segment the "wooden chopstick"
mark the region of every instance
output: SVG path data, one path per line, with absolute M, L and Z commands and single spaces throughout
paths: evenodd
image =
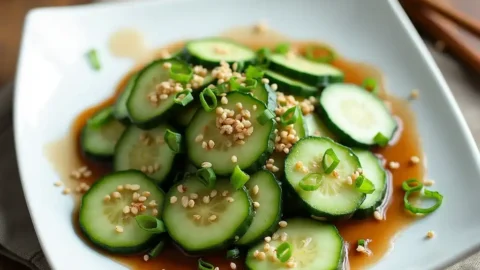
M 465 14 L 453 8 L 448 6 L 444 3 L 440 1 L 436 0 L 417 0 L 418 3 L 426 6 L 439 13 L 457 24 L 474 35 L 480 38 L 480 21 L 476 20 Z

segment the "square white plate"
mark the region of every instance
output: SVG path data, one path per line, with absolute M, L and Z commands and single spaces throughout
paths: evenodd
M 69 196 L 64 196 L 51 184 L 59 178 L 44 154 L 45 145 L 66 135 L 74 117 L 87 107 L 108 97 L 121 76 L 133 66 L 131 61 L 112 57 L 108 52 L 107 41 L 112 33 L 124 27 L 132 27 L 146 34 L 151 44 L 160 46 L 176 40 L 213 35 L 233 26 L 253 24 L 266 18 L 270 26 L 294 38 L 323 40 L 329 43 L 347 58 L 372 64 L 385 73 L 387 88 L 396 95 L 406 97 L 413 88 L 421 89 L 421 99 L 413 103 L 426 155 L 429 161 L 429 176 L 437 182 L 435 188 L 444 194 L 444 205 L 434 214 L 420 220 L 399 234 L 392 252 L 372 269 L 427 269 L 443 267 L 480 248 L 480 217 L 477 210 L 480 203 L 480 164 L 477 149 L 450 91 L 430 55 L 397 1 L 366 0 L 306 1 L 279 0 L 271 1 L 247 0 L 237 1 L 215 0 L 180 0 L 176 1 L 136 1 L 118 4 L 104 4 L 87 6 L 37 9 L 29 13 L 26 20 L 16 83 L 14 119 L 16 146 L 23 187 L 37 233 L 51 265 L 56 269 L 115 269 L 121 266 L 87 247 L 74 232 L 71 220 L 73 202 Z M 103 65 L 101 72 L 93 72 L 85 62 L 84 55 L 89 48 L 97 48 Z M 434 229 L 438 237 L 430 241 L 424 241 L 425 232 Z

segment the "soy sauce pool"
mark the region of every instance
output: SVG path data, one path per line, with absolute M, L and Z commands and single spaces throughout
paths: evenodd
M 382 259 L 394 246 L 394 237 L 407 225 L 416 219 L 404 211 L 403 202 L 404 193 L 401 188 L 401 183 L 405 180 L 410 178 L 423 179 L 425 170 L 422 162 L 416 165 L 412 165 L 408 162 L 411 156 L 418 156 L 420 160 L 424 160 L 414 116 L 408 105 L 408 101 L 390 96 L 381 83 L 380 95 L 389 105 L 399 124 L 398 135 L 394 144 L 382 149 L 374 149 L 374 152 L 383 158 L 385 162 L 395 161 L 400 163 L 400 168 L 390 171 L 389 185 L 390 191 L 387 195 L 387 202 L 383 209 L 386 219 L 381 221 L 373 219 L 361 220 L 349 220 L 336 224 L 342 236 L 346 242 L 350 243 L 348 253 L 346 268 L 357 269 L 362 269 Z M 72 180 L 67 181 L 69 172 L 83 164 L 93 171 L 91 177 L 82 181 L 90 184 L 100 177 L 110 172 L 111 166 L 104 164 L 99 164 L 83 157 L 79 144 L 79 137 L 82 129 L 89 117 L 99 110 L 114 103 L 116 98 L 124 88 L 131 75 L 142 66 L 141 62 L 137 67 L 122 78 L 112 96 L 95 106 L 87 109 L 77 116 L 68 135 L 60 140 L 47 145 L 46 150 L 47 155 L 67 186 L 73 187 L 79 184 Z M 197 269 L 197 263 L 198 257 L 188 257 L 171 244 L 164 251 L 160 256 L 145 262 L 142 254 L 133 256 L 106 255 L 132 269 L 167 269 Z M 298 41 L 292 40 L 272 31 L 265 32 L 260 35 L 252 32 L 251 28 L 243 27 L 227 31 L 221 35 L 233 39 L 255 49 L 262 47 L 273 47 L 280 42 L 289 42 L 301 52 L 307 45 L 319 44 L 313 41 Z M 345 75 L 345 82 L 359 84 L 366 78 L 372 78 L 382 83 L 382 76 L 380 72 L 370 66 L 345 59 L 340 56 L 335 59 L 332 64 L 343 71 Z M 226 260 L 224 251 L 203 258 L 221 269 L 230 269 L 230 260 Z M 355 252 L 357 239 L 370 239 L 369 247 L 372 252 L 371 256 Z M 182 47 L 182 41 L 163 47 L 172 52 Z M 243 257 L 234 261 L 238 269 L 245 269 Z M 150 56 L 142 59 L 154 59 L 160 50 L 150 50 Z M 74 225 L 77 229 L 76 209 L 73 218 Z M 80 196 L 74 195 L 78 206 Z M 137 40 L 131 42 L 141 43 Z M 81 232 L 77 231 L 81 237 Z

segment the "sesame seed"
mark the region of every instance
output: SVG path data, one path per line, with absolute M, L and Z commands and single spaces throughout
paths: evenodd
M 62 192 L 64 195 L 69 194 L 71 193 L 71 189 L 69 188 L 65 188 L 65 190 L 64 188 Z
M 231 158 L 231 161 L 234 163 L 236 163 L 238 160 L 236 156 L 234 154 Z
M 150 258 L 148 254 L 145 254 L 143 257 L 143 258 L 146 263 L 149 259 Z
M 215 144 L 216 143 L 212 140 L 209 140 L 208 143 L 209 148 L 214 148 Z
M 218 192 L 217 193 L 217 189 L 216 191 L 215 189 L 210 192 L 210 197 L 212 198 L 216 196 Z
M 272 236 L 272 240 L 276 240 L 281 236 L 277 233 L 274 233 Z
M 258 257 L 259 251 L 260 250 L 255 250 L 253 254 L 253 255 L 255 258 Z
M 259 187 L 260 186 L 256 185 L 252 188 L 252 193 L 253 195 L 257 195 L 259 191 Z
M 124 187 L 125 190 L 131 190 L 131 185 L 129 184 L 125 184 Z
M 229 190 L 225 190 L 222 192 L 222 196 L 225 197 L 227 196 L 229 192 L 227 191 Z
M 264 246 L 264 251 L 267 252 L 270 250 L 270 245 L 267 243 L 265 243 Z
M 203 134 L 198 134 L 195 139 L 195 142 L 201 142 L 202 141 L 204 137 Z
M 147 204 L 151 207 L 156 207 L 157 205 L 156 201 L 154 200 L 152 200 Z M 170 199 L 170 203 L 175 203 L 177 201 L 177 197 L 173 196 Z
M 148 197 L 152 194 L 148 191 L 144 191 L 142 194 L 143 196 Z
M 237 268 L 235 263 L 231 262 L 230 264 L 230 268 L 235 270 Z
M 187 196 L 183 196 L 181 200 L 182 204 L 183 207 L 186 208 L 188 207 L 189 200 Z
M 269 83 L 269 79 L 265 78 L 264 77 L 261 81 L 262 83 L 267 84 Z
M 189 200 L 188 202 L 188 206 L 191 208 L 193 208 L 195 205 L 195 201 L 193 200 Z
M 152 215 L 157 216 L 158 214 L 158 210 L 157 209 L 153 209 L 152 211 Z
M 190 196 L 190 198 L 195 200 L 196 199 L 198 198 L 198 194 L 194 193 L 191 193 Z
M 279 168 L 278 167 L 274 165 L 273 167 L 272 165 L 272 172 L 278 172 L 279 170 Z
M 264 238 L 264 241 L 268 243 L 273 239 L 269 236 L 268 236 Z
M 185 192 L 184 191 L 184 189 L 183 185 L 178 185 L 177 187 L 177 191 L 181 193 Z
M 263 252 L 259 252 L 257 256 L 258 259 L 260 260 L 264 260 L 266 258 L 266 254 Z
M 123 213 L 126 214 L 130 213 L 130 207 L 129 206 L 125 206 L 123 209 Z
M 260 207 L 260 203 L 258 202 L 253 202 L 254 209 L 255 208 L 259 208 Z
M 287 240 L 288 234 L 285 232 L 283 232 L 280 237 L 280 239 L 283 243 L 284 242 Z
M 278 85 L 274 83 L 274 84 L 271 85 L 272 90 L 275 91 L 278 89 Z
M 140 195 L 139 193 L 135 192 L 132 194 L 132 197 L 133 201 L 137 201 L 139 199 Z
M 379 211 L 374 211 L 374 218 L 377 220 L 383 220 L 383 217 Z
M 212 166 L 213 165 L 209 162 L 203 162 L 201 165 L 201 167 L 206 168 L 211 168 Z
M 428 231 L 426 236 L 427 236 L 428 239 L 433 239 L 431 238 L 435 237 L 435 232 L 433 231 Z
M 207 148 L 207 142 L 203 141 L 202 144 L 202 148 L 205 149 Z
M 228 197 L 226 198 L 227 202 L 231 203 L 234 202 L 234 198 L 230 197 Z
M 420 158 L 417 156 L 412 156 L 410 159 L 410 163 L 414 164 L 418 164 L 420 162 Z
M 283 221 L 281 221 L 278 223 L 280 227 L 284 228 L 287 227 L 288 223 L 287 222 L 282 220 Z
M 221 104 L 225 105 L 228 104 L 228 99 L 226 97 L 222 97 L 221 100 Z
M 132 184 L 130 189 L 133 191 L 136 191 L 140 189 L 140 185 L 136 184 L 133 185 Z
M 217 216 L 216 215 L 212 215 L 207 219 L 212 222 L 216 220 L 217 218 Z
M 400 163 L 399 162 L 391 161 L 390 161 L 388 165 L 390 169 L 398 169 L 400 167 Z
M 365 253 L 366 251 L 365 247 L 361 245 L 358 245 L 356 249 L 356 251 L 361 253 Z
M 346 182 L 348 185 L 352 185 L 353 184 L 353 180 L 352 177 L 348 176 L 346 179 Z
M 104 200 L 105 201 L 110 201 L 111 200 L 111 196 L 109 195 L 105 195 Z
M 163 65 L 164 68 L 166 69 L 170 69 L 172 66 L 172 64 L 168 62 L 164 62 Z
M 425 186 L 431 186 L 435 184 L 435 181 L 433 180 L 428 179 L 423 181 Z
M 135 215 L 139 214 L 138 213 L 138 208 L 134 206 L 130 208 L 131 213 Z
M 142 211 L 142 212 L 146 210 L 148 208 L 144 205 L 140 205 L 140 211 Z
M 123 233 L 124 230 L 122 226 L 117 225 L 115 228 L 115 231 L 119 233 Z
M 53 185 L 58 187 L 63 185 L 63 182 L 59 181 L 58 181 L 54 183 L 55 184 Z
M 137 199 L 139 200 L 137 201 L 144 202 L 148 199 L 144 196 L 141 196 Z
M 117 199 L 121 198 L 121 194 L 118 192 L 116 191 L 112 193 L 112 197 L 116 199 Z
M 295 268 L 296 266 L 296 262 L 292 261 L 288 261 L 286 264 L 287 267 L 290 268 Z
M 204 196 L 202 200 L 204 202 L 202 203 L 208 204 L 210 201 L 210 197 L 208 196 Z

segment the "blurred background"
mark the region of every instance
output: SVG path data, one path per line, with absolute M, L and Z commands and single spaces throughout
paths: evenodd
M 464 115 L 478 145 L 480 141 L 480 123 L 477 119 L 480 115 L 480 0 L 399 0 L 420 33 L 447 81 Z M 24 19 L 27 12 L 32 8 L 50 6 L 62 6 L 84 4 L 99 1 L 83 0 L 0 0 L 0 98 L 2 98 L 2 90 L 6 91 L 14 80 L 17 61 Z M 24 270 L 29 269 L 28 262 L 21 264 L 11 259 L 19 255 L 2 252 L 2 244 L 0 241 L 0 269 L 13 269 Z M 448 270 L 471 269 L 480 269 L 480 254 L 475 254 L 471 258 L 452 267 Z M 9 110 L 8 120 L 0 118 L 0 121 L 8 121 L 7 125 L 0 123 L 0 130 L 7 126 L 11 129 L 11 104 L 4 110 Z M 34 256 L 39 258 L 43 256 L 40 251 Z M 129 1 L 127 0 L 102 0 L 106 1 Z M 6 102 L 10 103 L 11 96 L 8 96 Z M 311 0 L 315 1 L 335 1 L 333 0 Z M 148 0 L 130 0 L 134 1 L 150 1 Z M 8 177 L 8 175 L 1 175 L 0 177 Z M 370 0 L 374 1 L 387 1 L 385 0 Z M 0 223 L 0 232 L 3 227 Z M 17 257 L 17 261 L 23 261 Z

